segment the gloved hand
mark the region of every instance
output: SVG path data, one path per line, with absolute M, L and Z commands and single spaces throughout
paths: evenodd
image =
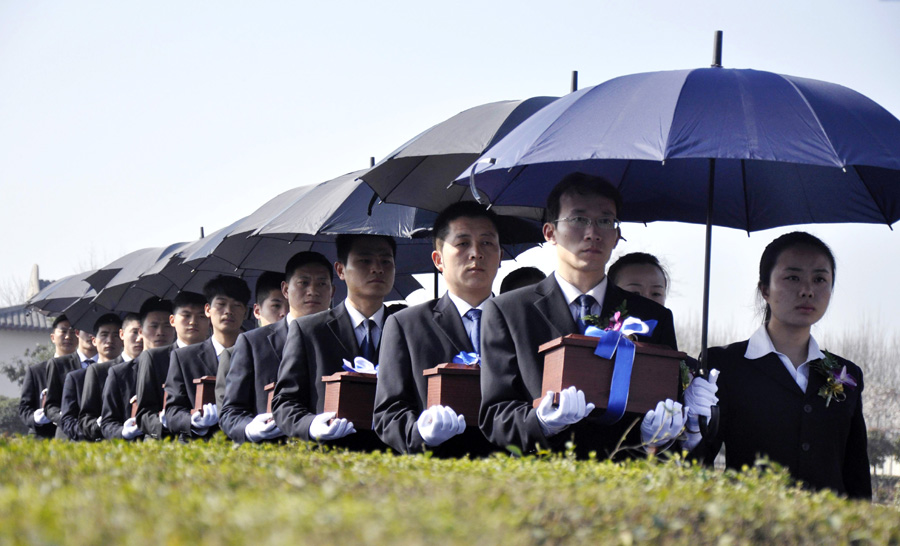
M 437 446 L 454 436 L 463 433 L 466 427 L 465 417 L 461 414 L 457 414 L 452 408 L 438 405 L 426 409 L 420 415 L 417 421 L 417 428 L 426 445 L 431 446 Z
M 191 415 L 191 429 L 197 434 L 203 436 L 207 433 L 209 428 L 218 423 L 218 411 L 216 405 L 213 403 L 203 404 L 202 411 L 197 411 Z
M 685 413 L 689 408 L 683 408 L 681 404 L 670 399 L 658 403 L 656 408 L 647 412 L 641 425 L 641 432 L 642 444 L 646 447 L 655 449 L 668 447 L 681 433 L 685 423 Z
M 165 410 L 161 410 L 158 415 L 162 426 L 163 428 L 168 429 L 167 424 L 167 420 L 165 414 Z
M 555 409 L 552 405 L 553 391 L 548 391 L 537 409 L 537 417 L 545 436 L 554 436 L 570 425 L 578 422 L 591 413 L 596 406 L 592 403 L 585 403 L 584 392 L 572 386 L 559 392 L 559 404 Z
M 326 412 L 315 416 L 309 428 L 309 436 L 317 441 L 328 440 L 335 440 L 356 432 L 353 423 L 343 418 L 335 419 L 330 426 L 327 421 L 335 417 L 335 412 Z
M 102 416 L 98 416 L 98 417 L 96 421 L 98 427 L 100 427 L 101 426 Z
M 122 437 L 127 440 L 131 440 L 143 434 L 143 433 L 138 427 L 136 423 L 136 419 L 133 417 L 125 421 L 122 432 Z
M 264 413 L 256 416 L 245 426 L 245 437 L 252 442 L 258 442 L 278 437 L 283 435 L 272 418 L 272 413 Z
M 717 369 L 710 369 L 709 380 L 699 377 L 694 378 L 684 393 L 685 405 L 691 407 L 688 415 L 686 439 L 683 445 L 684 449 L 690 450 L 697 446 L 702 439 L 699 429 L 699 416 L 702 415 L 708 418 L 711 416 L 711 406 L 718 404 L 718 399 L 716 395 L 718 388 L 716 383 L 719 372 Z
M 45 413 L 43 408 L 38 408 L 40 409 L 35 410 L 33 415 L 34 423 L 37 425 L 45 425 L 51 423 L 50 419 L 46 417 Z

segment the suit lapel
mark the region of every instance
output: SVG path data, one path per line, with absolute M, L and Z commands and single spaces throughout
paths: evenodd
M 276 355 L 282 355 L 287 333 L 287 322 L 281 319 L 274 327 L 267 337 L 271 347 Z
M 450 341 L 454 347 L 455 353 L 464 352 L 472 352 L 474 349 L 472 345 L 456 306 L 446 293 L 436 304 L 432 312 L 433 319 L 437 327 Z
M 218 368 L 218 359 L 211 339 L 208 339 L 202 343 L 204 344 L 201 353 L 201 358 L 203 361 L 206 371 L 206 375 L 216 376 Z
M 346 309 L 345 304 L 343 303 L 330 311 L 331 318 L 328 322 L 328 326 L 337 340 L 340 342 L 345 352 L 353 357 L 359 356 L 360 352 L 349 314 Z
M 628 293 L 611 282 L 607 280 L 607 286 L 602 307 L 599 315 L 602 319 L 608 316 L 612 316 L 617 308 L 626 300 Z
M 781 386 L 796 395 L 803 396 L 804 394 L 779 358 L 775 353 L 770 353 L 761 358 L 753 360 L 746 360 L 750 363 L 758 370 L 769 377 Z M 812 387 L 808 385 L 807 393 Z
M 551 274 L 546 279 L 535 285 L 535 292 L 538 297 L 534 304 L 535 308 L 558 337 L 580 332 L 572 316 L 563 294 L 556 280 L 555 275 Z

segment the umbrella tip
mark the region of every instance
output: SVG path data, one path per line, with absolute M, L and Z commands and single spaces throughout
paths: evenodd
M 714 46 L 713 63 L 710 67 L 717 68 L 722 68 L 722 53 L 723 31 L 717 30 L 714 35 Z

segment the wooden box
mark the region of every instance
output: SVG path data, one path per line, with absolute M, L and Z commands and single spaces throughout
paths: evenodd
M 352 422 L 356 430 L 372 430 L 377 375 L 371 374 L 364 374 L 344 371 L 328 376 L 323 376 L 322 380 L 326 386 L 325 391 L 324 412 L 335 412 L 337 418 L 344 418 Z
M 267 394 L 267 400 L 266 413 L 272 413 L 272 404 L 274 395 L 275 381 L 264 386 L 264 390 Z
M 544 355 L 544 366 L 542 392 L 552 391 L 558 393 L 563 389 L 574 385 L 584 392 L 586 401 L 594 403 L 597 408 L 607 408 L 615 356 L 612 360 L 600 358 L 594 354 L 598 341 L 595 337 L 572 334 L 546 342 L 538 348 Z M 687 355 L 664 346 L 635 341 L 636 347 L 626 412 L 642 413 L 655 408 L 658 403 L 666 399 L 678 400 L 680 377 L 680 363 Z M 542 396 L 533 402 L 535 409 L 540 403 Z
M 427 378 L 427 407 L 438 405 L 450 407 L 457 413 L 465 416 L 467 427 L 477 426 L 481 400 L 480 367 L 454 363 L 443 363 L 435 367 L 422 371 Z
M 195 407 L 191 410 L 191 414 L 199 411 L 202 415 L 202 409 L 204 405 L 211 403 L 216 404 L 215 393 L 216 376 L 204 376 L 193 380 L 193 382 L 196 386 L 195 403 Z

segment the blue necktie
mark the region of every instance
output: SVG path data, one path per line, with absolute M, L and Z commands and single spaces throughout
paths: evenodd
M 376 355 L 374 337 L 374 333 L 373 331 L 376 326 L 375 322 L 371 319 L 365 320 L 366 334 L 360 347 L 363 358 L 374 364 Z
M 474 308 L 471 308 L 465 315 L 466 318 L 473 322 L 474 326 L 470 338 L 475 352 L 480 354 L 480 325 L 482 310 Z
M 587 325 L 583 320 L 583 317 L 591 314 L 592 307 L 596 302 L 595 298 L 589 295 L 582 295 L 575 299 L 579 306 L 579 314 L 576 321 L 582 335 L 586 331 Z

